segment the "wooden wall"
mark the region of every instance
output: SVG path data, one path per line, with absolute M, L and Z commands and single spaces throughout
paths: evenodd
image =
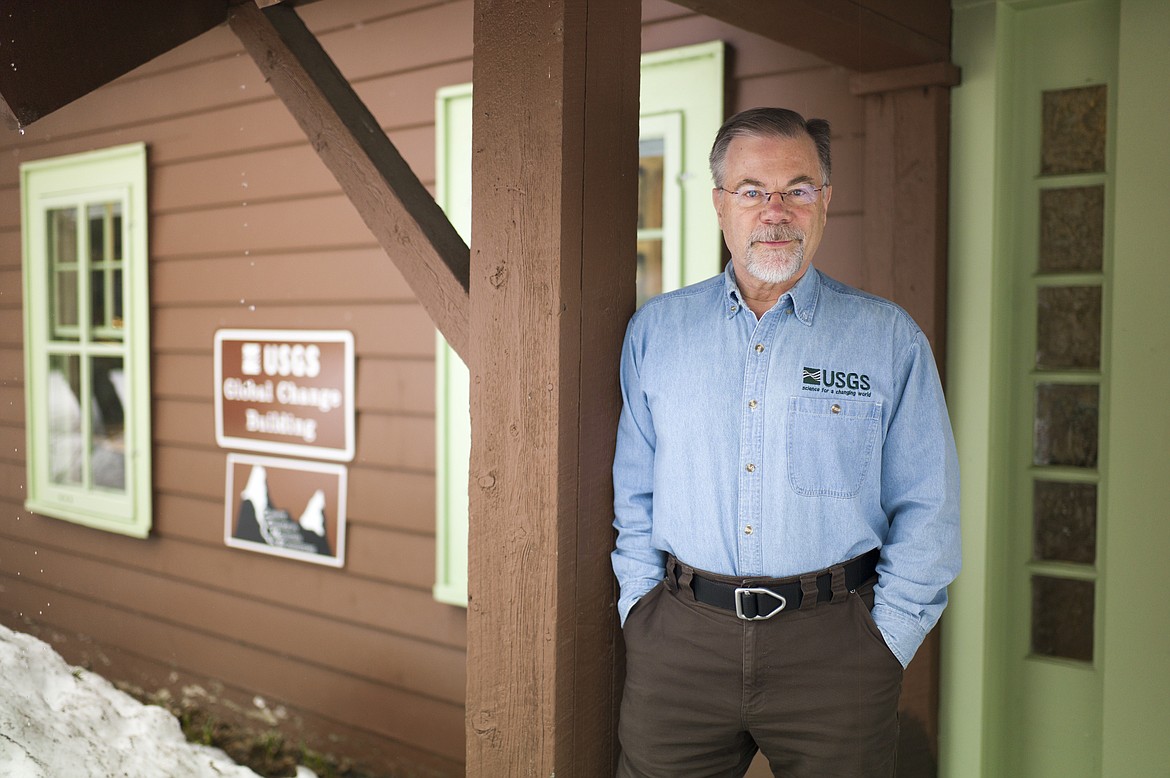
M 843 282 L 862 286 L 865 278 L 863 232 L 863 193 L 865 101 L 850 94 L 849 81 L 854 72 L 827 63 L 808 53 L 778 44 L 738 28 L 711 20 L 665 0 L 643 0 L 643 51 L 651 51 L 716 39 L 726 41 L 728 48 L 727 115 L 756 106 L 790 107 L 808 118 L 826 118 L 832 124 L 833 194 L 826 231 L 814 262 L 819 268 Z
M 465 613 L 431 598 L 434 569 L 434 336 L 427 317 L 232 33 L 221 26 L 29 127 L 0 137 L 0 533 L 0 622 L 49 638 L 68 659 L 145 690 L 194 694 L 228 714 L 261 720 L 282 705 L 281 726 L 319 749 L 344 754 L 383 774 L 409 764 L 440 775 L 461 773 L 464 755 Z M 155 515 L 150 539 L 131 540 L 24 512 L 24 440 L 19 163 L 131 142 L 146 141 L 149 155 Z M 222 543 L 226 452 L 214 444 L 212 334 L 224 328 L 351 329 L 357 350 L 357 454 L 349 469 L 349 532 L 345 569 L 336 570 L 228 548 Z M 472 3 L 423 0 L 332 0 L 305 5 L 300 12 L 426 186 L 434 186 L 434 91 L 471 78 Z M 817 264 L 846 282 L 861 280 L 864 104 L 849 94 L 849 72 L 660 0 L 645 0 L 642 49 L 650 51 L 720 38 L 730 45 L 729 111 L 762 104 L 784 105 L 833 121 L 836 175 L 831 219 Z

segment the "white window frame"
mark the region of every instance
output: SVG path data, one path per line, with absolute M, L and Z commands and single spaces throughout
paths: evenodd
M 147 163 L 145 144 L 137 143 L 92 152 L 29 162 L 21 165 L 22 249 L 23 257 L 27 483 L 26 508 L 36 513 L 130 536 L 147 537 L 152 523 L 151 442 L 149 366 L 149 343 Z M 124 416 L 123 440 L 124 488 L 116 491 L 89 483 L 88 466 L 80 484 L 65 484 L 52 481 L 50 455 L 50 357 L 54 354 L 80 357 L 81 364 L 91 357 L 120 357 L 124 381 L 119 386 Z M 76 207 L 82 215 L 89 204 L 119 202 L 122 216 L 122 322 L 120 343 L 95 341 L 87 333 L 89 297 L 88 258 L 82 258 L 88 235 L 87 219 L 79 219 L 78 283 L 79 327 L 78 340 L 54 340 L 49 320 L 53 307 L 47 214 L 52 209 Z M 92 403 L 79 403 L 79 432 L 84 463 L 92 456 L 87 441 L 92 440 Z M 82 367 L 83 378 L 90 368 Z
M 642 55 L 641 63 L 640 136 L 665 138 L 663 245 L 663 292 L 711 277 L 722 268 L 722 240 L 710 199 L 711 184 L 706 156 L 724 117 L 724 43 L 715 41 Z M 436 338 L 436 576 L 433 592 L 437 601 L 467 607 L 468 480 L 470 447 L 469 370 L 438 332 Z M 436 199 L 460 235 L 470 244 L 471 224 L 471 83 L 441 88 L 436 95 Z

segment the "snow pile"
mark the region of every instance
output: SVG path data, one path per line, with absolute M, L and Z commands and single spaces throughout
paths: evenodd
M 187 742 L 176 719 L 163 708 L 141 704 L 96 674 L 72 668 L 44 642 L 0 625 L 0 774 L 9 778 L 111 777 L 140 778 L 258 778 L 252 770 L 235 764 L 223 751 Z M 313 772 L 299 767 L 298 778 L 311 778 Z

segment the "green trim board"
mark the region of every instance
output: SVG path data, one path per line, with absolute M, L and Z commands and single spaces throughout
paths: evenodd
M 147 161 L 145 144 L 137 143 L 93 152 L 30 162 L 21 166 L 27 439 L 27 509 L 38 513 L 129 536 L 146 537 L 152 524 L 147 205 Z
M 971 778 L 994 774 L 987 770 L 987 731 L 991 728 L 989 702 L 992 645 L 1001 630 L 992 630 L 994 615 L 989 594 L 993 578 L 1000 573 L 995 562 L 1001 555 L 988 519 L 1000 510 L 991 485 L 999 476 L 994 450 L 1000 443 L 992 423 L 993 409 L 1000 406 L 1001 366 L 996 359 L 996 347 L 1003 339 L 1000 323 L 1010 311 L 995 249 L 1001 229 L 998 220 L 986 218 L 995 209 L 997 173 L 996 156 L 1007 132 L 998 103 L 1003 56 L 996 46 L 998 9 L 995 3 L 954 3 L 952 58 L 963 72 L 962 84 L 952 91 L 948 260 L 947 339 L 947 401 L 957 446 L 962 483 L 960 500 L 963 570 L 949 589 L 949 602 L 940 633 L 939 776 Z
M 664 273 L 664 291 L 701 281 L 717 273 L 722 266 L 722 236 L 711 204 L 708 156 L 711 145 L 724 119 L 725 44 L 720 40 L 702 43 L 644 54 L 641 59 L 640 114 L 645 132 L 675 132 L 680 142 L 677 153 L 679 165 L 673 195 L 677 197 L 677 210 L 666 213 L 666 219 L 678 218 L 677 274 Z M 655 128 L 654 122 L 671 122 L 673 128 Z
M 1160 0 L 1121 0 L 1118 36 L 1117 113 L 1113 160 L 1116 184 L 1113 196 L 1113 308 L 1106 344 L 1115 378 L 1109 392 L 1109 433 L 1102 456 L 1108 463 L 1108 487 L 1102 505 L 1110 520 L 1108 539 L 1101 551 L 1108 577 L 1103 592 L 1104 670 L 1101 776 L 1149 776 L 1170 774 L 1170 741 L 1164 729 L 1170 717 L 1170 675 L 1163 670 L 1170 659 L 1170 613 L 1165 600 L 1165 556 L 1170 546 L 1170 480 L 1167 476 L 1167 443 L 1170 439 L 1170 406 L 1163 400 L 1170 381 L 1170 319 L 1164 298 L 1170 286 L 1170 263 L 1166 262 L 1170 228 L 1164 209 L 1170 200 L 1170 149 L 1165 142 L 1170 119 L 1170 4 Z
M 642 55 L 640 136 L 661 141 L 663 164 L 663 220 L 651 236 L 662 245 L 662 292 L 711 277 L 721 268 L 722 240 L 710 201 L 710 184 L 707 160 L 710 144 L 723 120 L 724 43 L 715 41 Z M 467 607 L 468 464 L 470 451 L 469 370 L 452 348 L 436 333 L 436 578 L 432 593 L 440 602 Z M 436 96 L 436 199 L 462 237 L 470 244 L 472 84 L 460 84 L 439 89 Z M 650 231 L 642 231 L 638 239 L 651 237 Z
M 432 592 L 437 601 L 467 607 L 468 519 L 469 510 L 468 477 L 471 442 L 470 399 L 470 374 L 467 366 L 436 329 L 436 579 Z M 436 199 L 461 237 L 470 245 L 471 235 L 471 180 L 472 84 L 459 84 L 440 89 L 436 96 Z

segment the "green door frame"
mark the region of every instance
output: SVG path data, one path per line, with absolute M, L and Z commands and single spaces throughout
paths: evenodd
M 1170 715 L 1170 682 L 1162 671 L 1170 657 L 1170 621 L 1162 594 L 1161 558 L 1170 546 L 1170 482 L 1166 470 L 1166 441 L 1170 439 L 1170 407 L 1161 399 L 1170 380 L 1170 332 L 1163 295 L 1170 286 L 1170 263 L 1165 262 L 1170 223 L 1162 212 L 1170 197 L 1170 158 L 1164 141 L 1170 121 L 1170 46 L 1170 5 L 1160 0 L 1115 0 L 1116 93 L 1112 205 L 1106 218 L 1113 221 L 1112 315 L 1102 340 L 1114 379 L 1101 411 L 1110 421 L 1101 438 L 1101 459 L 1109 471 L 1099 506 L 1110 524 L 1099 541 L 1099 587 L 1098 662 L 1102 675 L 1099 732 L 1088 734 L 1099 744 L 1099 765 L 1086 765 L 1086 775 L 1163 775 L 1170 760 L 1170 741 L 1162 730 Z M 1007 538 L 996 522 L 1005 514 L 1006 450 L 1010 433 L 998 417 L 1014 392 L 1002 354 L 1010 353 L 1013 277 L 1008 250 L 1015 212 L 1004 206 L 1005 183 L 1011 176 L 1016 131 L 1012 89 L 1013 74 L 1029 63 L 1017 61 L 1021 15 L 1061 3 L 955 1 L 953 22 L 954 62 L 963 69 L 963 85 L 953 91 L 949 253 L 948 394 L 963 471 L 964 571 L 954 586 L 942 643 L 940 730 L 940 776 L 1002 776 L 1003 653 L 1007 640 L 1003 601 L 1013 593 L 1003 591 Z

